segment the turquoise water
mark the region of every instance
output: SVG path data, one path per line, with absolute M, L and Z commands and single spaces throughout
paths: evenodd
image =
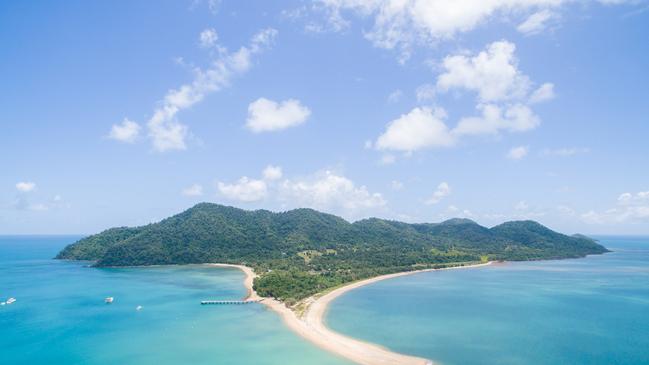
M 431 358 L 447 365 L 496 364 L 649 364 L 649 238 L 602 237 L 601 241 L 616 252 L 584 259 L 525 263 L 510 263 L 483 268 L 425 273 L 377 283 L 348 293 L 333 303 L 326 320 L 332 328 L 348 335 L 384 345 L 400 352 Z M 13 295 L 18 300 L 14 305 L 0 307 L 0 363 L 25 364 L 41 363 L 48 364 L 286 364 L 343 365 L 348 363 L 313 346 L 288 330 L 278 316 L 257 304 L 241 306 L 199 306 L 202 299 L 237 299 L 244 295 L 243 274 L 237 270 L 194 266 L 117 269 L 86 268 L 84 263 L 51 260 L 58 250 L 79 237 L 0 237 L 0 302 Z M 109 306 L 102 302 L 105 296 L 115 296 L 115 302 Z
M 349 292 L 333 303 L 326 320 L 334 330 L 380 344 L 395 350 L 436 360 L 446 365 L 499 364 L 649 364 L 649 237 L 600 237 L 601 243 L 616 252 L 583 259 L 505 264 L 482 268 L 425 273 L 381 282 Z
M 220 269 L 197 266 L 120 269 L 98 269 L 84 267 L 84 263 L 50 260 L 59 250 L 79 237 L 5 237 L 0 237 L 0 302 L 15 296 L 17 303 L 0 307 L 0 364 L 82 364 L 86 365 L 111 364 L 266 364 L 270 365 L 289 364 L 343 365 L 348 363 L 319 349 L 290 332 L 276 315 L 258 303 L 240 306 L 200 306 L 199 301 L 206 299 L 239 299 L 246 293 L 242 285 L 243 274 L 235 269 Z M 111 295 L 116 299 L 112 305 L 104 304 L 103 299 Z M 140 305 L 144 308 L 140 312 L 134 309 Z

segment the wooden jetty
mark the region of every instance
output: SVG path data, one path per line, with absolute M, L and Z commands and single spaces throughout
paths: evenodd
M 255 303 L 261 302 L 264 299 L 259 299 L 261 300 L 207 300 L 201 301 L 201 305 L 237 305 Z

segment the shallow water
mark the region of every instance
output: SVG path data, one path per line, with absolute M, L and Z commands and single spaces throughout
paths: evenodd
M 259 304 L 211 306 L 200 306 L 200 301 L 206 299 L 238 299 L 244 296 L 243 275 L 239 270 L 192 266 L 118 269 L 99 269 L 84 267 L 85 263 L 50 260 L 59 250 L 80 237 L 13 236 L 0 237 L 0 302 L 15 296 L 17 303 L 0 307 L 0 364 L 136 364 L 140 365 L 191 364 L 289 364 L 344 365 L 349 363 L 317 348 L 288 330 L 278 316 Z M 114 304 L 105 304 L 103 298 L 113 296 Z
M 649 237 L 600 237 L 601 243 L 616 252 L 576 260 L 512 263 L 472 269 L 443 271 L 418 274 L 384 281 L 349 292 L 332 303 L 326 321 L 331 328 L 351 336 L 380 344 L 397 351 L 433 359 L 442 363 L 455 365 L 490 364 L 649 364 Z

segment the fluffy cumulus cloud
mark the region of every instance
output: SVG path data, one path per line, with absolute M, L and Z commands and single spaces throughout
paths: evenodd
M 33 191 L 36 187 L 36 185 L 34 182 L 30 182 L 26 181 L 27 182 L 19 182 L 15 184 L 16 189 L 20 192 L 24 193 Z
M 193 197 L 202 196 L 203 194 L 203 189 L 202 185 L 198 184 L 194 184 L 182 190 L 181 193 L 184 196 L 189 197 Z
M 305 122 L 312 113 L 309 108 L 301 104 L 299 100 L 291 99 L 286 100 L 279 103 L 265 98 L 260 98 L 250 104 L 248 108 L 248 116 L 246 126 L 249 130 L 256 133 L 263 132 L 276 131 L 299 125 Z
M 325 11 L 328 28 L 334 30 L 346 29 L 350 23 L 346 17 L 346 13 L 372 19 L 373 25 L 365 34 L 367 39 L 371 41 L 376 47 L 400 50 L 400 60 L 407 59 L 416 44 L 430 45 L 442 40 L 450 39 L 459 33 L 470 31 L 491 19 L 511 17 L 526 19 L 519 27 L 522 32 L 538 32 L 550 18 L 551 11 L 569 0 L 459 0 L 452 1 L 442 0 L 319 0 L 317 9 Z
M 447 182 L 441 182 L 437 187 L 430 198 L 426 200 L 425 204 L 429 205 L 433 205 L 438 203 L 443 199 L 448 196 L 451 192 L 451 188 Z
M 481 102 L 491 102 L 523 98 L 527 94 L 531 83 L 528 77 L 518 69 L 518 61 L 515 55 L 516 46 L 512 43 L 507 41 L 500 41 L 489 44 L 487 48 L 474 56 L 460 55 L 447 56 L 443 61 L 444 72 L 437 78 L 437 88 L 443 92 L 453 89 L 463 89 L 475 91 L 478 95 Z
M 245 176 L 233 183 L 217 182 L 217 188 L 220 194 L 229 200 L 244 202 L 256 202 L 265 199 L 267 195 L 267 183 L 263 180 L 251 179 Z
M 218 36 L 216 32 L 213 28 L 209 28 L 202 31 L 199 36 L 199 43 L 201 47 L 205 48 L 209 48 L 214 46 L 217 44 Z
M 366 186 L 360 186 L 344 175 L 328 170 L 319 171 L 310 175 L 292 178 L 285 178 L 280 166 L 269 165 L 261 172 L 262 178 L 256 179 L 245 176 L 232 183 L 218 182 L 217 186 L 218 194 L 228 200 L 249 203 L 264 201 L 264 204 L 273 205 L 278 205 L 285 209 L 308 207 L 344 216 L 349 219 L 354 219 L 374 214 L 379 210 L 385 207 L 387 203 L 382 194 L 370 192 Z
M 439 108 L 435 109 L 418 107 L 392 121 L 388 124 L 385 132 L 379 136 L 374 145 L 378 150 L 393 150 L 409 152 L 429 147 L 447 147 L 454 144 L 454 139 L 444 121 L 446 114 L 444 110 Z
M 280 188 L 281 199 L 293 205 L 313 208 L 342 214 L 347 217 L 356 217 L 386 205 L 386 201 L 380 193 L 372 193 L 364 186 L 358 186 L 348 178 L 330 171 L 323 171 L 306 178 L 294 180 L 284 180 Z
M 505 23 L 518 22 L 517 30 L 525 34 L 536 34 L 547 28 L 548 24 L 557 18 L 563 4 L 579 2 L 572 0 L 399 0 L 316 0 L 314 8 L 317 14 L 324 14 L 324 22 L 309 21 L 307 29 L 321 31 L 325 30 L 340 31 L 348 29 L 351 23 L 350 16 L 356 16 L 370 21 L 372 25 L 364 31 L 365 37 L 377 47 L 387 49 L 395 49 L 399 51 L 400 62 L 407 60 L 416 46 L 430 46 L 445 40 L 453 39 L 458 34 L 471 31 L 494 20 L 501 20 Z M 600 0 L 596 2 L 608 5 L 636 2 L 638 0 Z
M 504 108 L 494 104 L 480 104 L 476 107 L 483 115 L 462 118 L 452 132 L 455 136 L 476 135 L 493 135 L 497 134 L 501 131 L 514 132 L 523 132 L 531 130 L 537 127 L 541 123 L 540 119 L 528 106 L 521 104 L 510 105 Z
M 140 128 L 139 124 L 126 118 L 121 122 L 123 123 L 113 125 L 109 133 L 108 138 L 113 139 L 120 142 L 129 143 L 134 143 L 139 135 L 141 127 Z
M 553 95 L 553 84 L 545 83 L 530 95 L 530 91 L 533 84 L 527 75 L 520 71 L 515 53 L 515 45 L 506 41 L 499 41 L 488 45 L 485 49 L 474 55 L 464 53 L 447 56 L 442 63 L 442 70 L 435 85 L 427 84 L 420 86 L 417 90 L 417 97 L 420 102 L 432 100 L 439 93 L 446 93 L 453 90 L 463 90 L 475 93 L 479 115 L 460 118 L 455 127 L 449 127 L 446 122 L 447 116 L 442 108 L 416 108 L 389 123 L 384 133 L 379 136 L 373 146 L 380 150 L 392 150 L 409 152 L 432 147 L 446 147 L 454 145 L 463 137 L 474 135 L 496 135 L 502 132 L 525 132 L 535 128 L 542 122 L 527 104 L 551 99 Z
M 442 70 L 432 91 L 432 84 L 417 92 L 420 101 L 434 97 L 438 93 L 446 93 L 452 91 L 468 91 L 475 95 L 478 115 L 461 117 L 454 127 L 449 127 L 446 122 L 447 117 L 443 109 L 417 108 L 389 123 L 385 132 L 379 137 L 374 145 L 378 149 L 386 149 L 410 152 L 429 147 L 447 147 L 455 144 L 464 137 L 482 135 L 497 135 L 503 132 L 525 132 L 540 126 L 541 120 L 530 107 L 530 99 L 536 102 L 550 99 L 553 95 L 553 84 L 545 83 L 534 92 L 530 92 L 533 84 L 527 75 L 520 71 L 515 53 L 515 45 L 506 41 L 499 41 L 488 45 L 485 49 L 474 55 L 464 53 L 446 57 L 442 63 Z
M 264 179 L 267 180 L 272 181 L 277 180 L 282 178 L 283 174 L 282 168 L 279 166 L 268 165 L 263 171 L 262 174 Z
M 218 37 L 213 29 L 208 29 L 202 32 L 199 38 L 201 46 L 217 48 L 216 57 L 207 68 L 194 67 L 193 71 L 194 77 L 192 81 L 177 88 L 169 90 L 153 113 L 146 125 L 148 130 L 148 135 L 155 151 L 162 152 L 172 150 L 185 150 L 189 133 L 189 128 L 178 120 L 177 116 L 180 111 L 187 109 L 201 101 L 209 94 L 220 90 L 229 85 L 233 78 L 244 73 L 250 69 L 254 56 L 270 46 L 276 36 L 277 30 L 269 28 L 261 31 L 254 35 L 248 45 L 244 46 L 233 52 L 217 44 Z M 117 128 L 117 134 L 126 137 L 131 136 L 134 129 L 132 124 L 123 124 Z
M 519 147 L 515 147 L 511 148 L 507 154 L 507 158 L 514 160 L 520 160 L 527 156 L 530 149 L 526 146 L 517 146 Z
M 614 207 L 601 212 L 591 210 L 581 215 L 581 219 L 585 222 L 591 224 L 635 223 L 645 224 L 649 223 L 649 191 L 643 191 L 635 193 L 626 192 L 620 195 Z

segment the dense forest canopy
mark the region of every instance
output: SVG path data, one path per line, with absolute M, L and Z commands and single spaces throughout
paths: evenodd
M 260 295 L 278 298 L 290 304 L 305 297 L 344 283 L 381 274 L 491 260 L 528 260 L 574 258 L 607 252 L 605 248 L 593 240 L 581 235 L 568 236 L 553 231 L 534 221 L 515 221 L 488 228 L 467 219 L 453 219 L 440 223 L 411 224 L 374 218 L 366 219 L 351 223 L 339 217 L 309 209 L 299 209 L 278 213 L 262 210 L 250 211 L 209 203 L 201 203 L 179 214 L 156 223 L 134 228 L 125 227 L 113 228 L 82 239 L 68 246 L 57 255 L 56 259 L 92 260 L 99 266 L 124 266 L 203 263 L 226 263 L 243 264 L 253 267 L 260 277 L 255 280 L 255 288 Z

